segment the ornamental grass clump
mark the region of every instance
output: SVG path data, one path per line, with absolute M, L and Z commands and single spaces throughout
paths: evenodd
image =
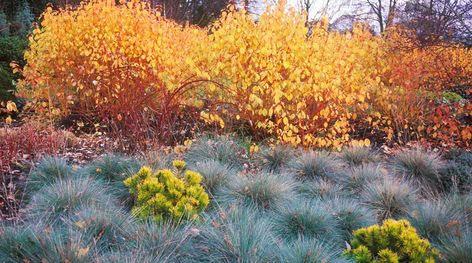
M 135 205 L 131 212 L 137 217 L 142 218 L 151 217 L 158 222 L 167 218 L 176 219 L 186 218 L 191 219 L 197 219 L 199 213 L 203 211 L 209 203 L 209 198 L 202 185 L 201 186 L 202 176 L 198 173 L 190 170 L 186 170 L 184 161 L 177 160 L 173 162 L 174 170 L 163 169 L 165 170 L 152 171 L 151 168 L 145 166 L 140 169 L 138 173 L 126 179 L 124 183 L 129 189 L 130 193 L 135 197 Z
M 296 153 L 294 149 L 287 145 L 277 145 L 274 147 L 262 149 L 259 159 L 262 164 L 262 168 L 270 172 L 279 172 L 289 164 L 289 163 L 294 157 Z
M 417 197 L 416 193 L 410 185 L 405 182 L 398 181 L 386 178 L 380 182 L 371 183 L 367 185 L 361 195 L 361 200 L 364 206 L 372 210 L 377 216 L 378 220 L 382 221 L 388 218 L 398 218 L 405 215 L 410 207 L 415 203 Z
M 262 173 L 251 176 L 239 177 L 235 177 L 230 186 L 222 190 L 216 197 L 217 202 L 223 205 L 230 205 L 237 204 L 246 207 L 253 207 L 261 211 L 278 211 L 289 204 L 290 201 L 296 194 L 295 190 L 297 186 L 296 182 L 289 177 L 285 175 L 266 173 Z
M 342 257 L 342 249 L 339 249 L 335 244 L 321 240 L 313 238 L 299 238 L 292 242 L 283 245 L 280 249 L 279 258 L 279 262 L 302 263 L 319 263 L 332 262 L 334 263 L 351 262 L 346 259 Z
M 309 201 L 297 200 L 297 201 L 283 209 L 273 217 L 274 233 L 281 238 L 287 241 L 293 241 L 300 237 L 313 238 L 325 238 L 334 241 L 339 241 L 339 237 L 337 221 L 326 207 L 319 201 Z
M 400 153 L 396 156 L 393 162 L 393 168 L 394 172 L 405 180 L 407 180 L 420 189 L 424 193 L 428 193 L 441 191 L 443 187 L 443 179 L 441 176 L 440 171 L 445 167 L 445 163 L 442 159 L 440 155 L 434 152 L 427 151 L 423 151 L 420 149 L 415 149 L 413 150 L 407 150 Z
M 344 149 L 343 150 L 340 155 L 341 160 L 342 160 L 351 166 L 356 166 L 376 161 L 380 158 L 379 157 L 376 152 L 375 152 L 369 147 L 351 146 L 353 147 L 348 147 Z
M 305 153 L 304 153 L 292 162 L 289 166 L 289 171 L 298 179 L 303 181 L 312 180 L 317 181 L 315 180 L 326 179 L 331 180 L 336 178 L 338 174 L 341 167 L 341 164 L 334 156 L 327 152 L 318 152 L 310 151 Z
M 194 258 L 195 262 L 277 262 L 275 259 L 277 246 L 275 240 L 271 231 L 272 225 L 270 221 L 265 218 L 261 217 L 255 212 L 258 208 L 244 207 L 235 207 L 223 211 L 219 211 L 210 215 L 206 218 L 205 223 L 199 230 Z
M 434 262 L 438 257 L 438 252 L 432 248 L 428 240 L 421 239 L 416 232 L 415 228 L 412 227 L 408 221 L 404 220 L 395 221 L 390 219 L 385 221 L 382 226 L 376 225 L 354 231 L 351 243 L 352 247 L 345 252 L 346 255 L 357 262 L 364 263 L 384 262 L 395 263 L 395 262 L 430 263 Z
M 34 171 L 32 171 L 28 177 L 27 188 L 28 193 L 32 193 L 38 190 L 43 186 L 52 184 L 59 179 L 70 178 L 74 175 L 71 165 L 70 167 L 65 160 L 53 157 L 45 157 L 41 159 Z

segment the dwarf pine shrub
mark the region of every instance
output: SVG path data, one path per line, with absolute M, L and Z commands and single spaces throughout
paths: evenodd
M 124 183 L 129 189 L 130 193 L 135 196 L 135 206 L 132 211 L 134 215 L 140 218 L 152 217 L 157 221 L 161 221 L 166 218 L 178 219 L 183 218 L 197 219 L 199 213 L 203 211 L 209 203 L 209 198 L 201 184 L 202 177 L 199 173 L 189 170 L 185 170 L 185 161 L 174 161 L 174 170 L 159 170 L 154 172 L 148 167 L 142 167 L 139 172 L 125 180 Z
M 397 220 L 387 219 L 381 226 L 375 225 L 354 231 L 351 243 L 352 248 L 344 253 L 357 262 L 367 263 L 374 262 L 386 262 L 390 263 L 401 262 L 421 263 L 430 262 L 434 262 L 438 256 L 438 252 L 432 248 L 428 241 L 419 237 L 415 230 L 408 221 L 404 220 L 395 221 Z

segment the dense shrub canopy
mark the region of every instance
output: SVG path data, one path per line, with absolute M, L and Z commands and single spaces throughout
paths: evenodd
M 442 91 L 454 86 L 466 87 L 471 84 L 472 51 L 453 45 L 440 45 L 432 47 L 419 47 L 399 29 L 392 29 L 387 35 L 375 36 L 359 24 L 349 34 L 329 31 L 324 20 L 313 28 L 309 36 L 302 15 L 286 9 L 283 4 L 268 10 L 255 22 L 247 13 L 230 8 L 208 30 L 180 26 L 164 18 L 139 1 L 132 1 L 123 6 L 112 1 L 91 1 L 73 9 L 54 11 L 50 8 L 45 11 L 42 21 L 30 38 L 30 50 L 25 54 L 28 64 L 24 71 L 26 83 L 31 84 L 34 96 L 48 101 L 62 110 L 54 113 L 67 114 L 71 109 L 97 113 L 101 119 L 130 128 L 149 118 L 160 127 L 172 125 L 172 121 L 184 105 L 200 108 L 201 116 L 205 121 L 223 127 L 228 123 L 244 123 L 257 136 L 275 136 L 280 142 L 338 149 L 344 144 L 369 145 L 372 136 L 403 141 L 424 137 L 468 143 L 472 136 L 470 124 L 463 119 L 470 118 L 470 104 L 466 101 L 442 103 Z

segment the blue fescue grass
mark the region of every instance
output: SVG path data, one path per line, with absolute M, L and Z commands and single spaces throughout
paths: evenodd
M 442 238 L 438 247 L 440 252 L 441 256 L 443 262 L 453 263 L 460 262 L 468 263 L 472 262 L 472 229 L 470 228 L 465 229 L 467 230 L 463 230 L 459 233 Z
M 293 241 L 300 237 L 308 238 L 329 239 L 333 241 L 339 241 L 340 235 L 338 228 L 337 222 L 325 205 L 319 200 L 308 201 L 304 200 L 295 200 L 291 205 L 272 215 L 273 225 L 273 230 L 279 238 L 289 241 Z
M 445 184 L 445 188 L 450 191 L 468 192 L 472 190 L 472 152 L 468 152 L 463 150 L 452 150 L 444 156 L 446 158 L 447 162 L 444 168 L 440 172 Z
M 416 187 L 420 189 L 422 193 L 426 194 L 442 192 L 444 183 L 443 179 L 440 172 L 445 166 L 445 162 L 438 153 L 427 151 L 420 149 L 413 149 L 407 150 L 401 152 L 394 157 L 392 164 L 392 168 L 395 173 L 404 180 L 406 180 Z
M 376 215 L 379 221 L 382 221 L 388 218 L 398 218 L 405 215 L 412 204 L 414 204 L 417 198 L 415 190 L 407 183 L 389 178 L 385 178 L 379 182 L 372 182 L 367 185 L 361 195 L 362 204 L 373 211 Z
M 69 178 L 73 177 L 74 172 L 71 166 L 69 166 L 65 160 L 59 158 L 47 156 L 41 159 L 38 164 L 33 171 L 29 174 L 28 178 L 26 191 L 30 195 L 38 190 L 43 186 L 52 184 L 57 181 L 55 180 Z
M 387 176 L 387 172 L 381 165 L 377 164 L 362 164 L 352 168 L 347 169 L 342 175 L 337 178 L 337 182 L 341 185 L 343 191 L 355 197 L 359 195 L 364 189 L 367 184 L 371 183 L 376 182 L 386 177 Z
M 300 195 L 306 198 L 311 199 L 317 199 L 328 200 L 332 198 L 347 195 L 347 193 L 343 191 L 342 186 L 333 181 L 324 179 L 321 179 L 316 181 L 310 181 L 304 182 L 298 185 L 297 190 Z
M 3 262 L 75 262 L 79 263 L 92 262 L 101 256 L 99 253 L 101 249 L 96 244 L 85 239 L 82 234 L 71 229 L 65 228 L 52 228 L 48 225 L 42 222 L 38 222 L 34 224 L 11 226 L 1 228 L 0 249 L 0 260 Z
M 340 159 L 350 166 L 354 166 L 365 165 L 365 164 L 377 162 L 380 158 L 377 152 L 373 150 L 369 147 L 347 147 L 342 150 L 340 154 Z
M 158 223 L 151 221 L 146 221 L 137 225 L 133 228 L 132 235 L 133 241 L 128 243 L 126 246 L 122 246 L 116 250 L 103 256 L 105 262 L 183 262 L 190 262 L 192 259 L 192 252 L 191 241 L 193 237 L 198 231 L 190 224 L 183 222 L 178 222 L 166 221 Z
M 189 169 L 199 172 L 203 177 L 203 185 L 208 193 L 213 196 L 224 188 L 229 186 L 231 181 L 235 179 L 238 172 L 227 165 L 215 160 L 207 160 L 209 161 L 201 162 L 189 167 Z
M 297 185 L 295 181 L 290 176 L 277 174 L 265 173 L 261 173 L 261 174 L 242 176 L 233 179 L 233 180 L 229 186 L 218 193 L 216 197 L 217 202 L 224 206 L 235 204 L 250 207 L 255 207 L 260 210 L 279 210 L 288 204 L 288 203 L 296 194 L 295 190 Z
M 286 169 L 289 163 L 294 159 L 296 155 L 296 151 L 291 146 L 285 145 L 277 145 L 273 147 L 264 147 L 260 152 L 256 160 L 261 168 L 262 169 L 268 172 L 279 173 Z
M 235 139 L 222 136 L 214 138 L 207 138 L 205 137 L 191 144 L 189 151 L 185 154 L 185 161 L 190 165 L 211 160 L 218 161 L 228 166 L 233 169 L 242 169 L 245 157 L 247 157 L 247 153 L 245 149 L 240 145 L 236 139 Z
M 197 140 L 183 156 L 158 152 L 139 159 L 118 155 L 107 155 L 78 170 L 74 169 L 63 160 L 46 157 L 29 176 L 27 201 L 20 214 L 25 215 L 19 223 L 0 226 L 0 262 L 176 262 L 348 262 L 342 253 L 354 230 L 377 223 L 389 218 L 408 219 L 422 237 L 428 239 L 441 253 L 441 260 L 445 262 L 471 262 L 472 199 L 470 175 L 467 171 L 470 153 L 459 152 L 446 155 L 449 164 L 444 167 L 444 161 L 438 154 L 416 150 L 403 151 L 390 162 L 381 160 L 376 152 L 368 148 L 347 148 L 338 154 L 325 152 L 303 151 L 280 145 L 270 149 L 263 147 L 260 153 L 252 154 L 237 140 L 222 136 Z M 143 165 L 149 165 L 155 169 L 172 168 L 172 160 L 180 158 L 187 160 L 187 168 L 202 173 L 202 184 L 211 197 L 211 203 L 199 219 L 157 222 L 136 219 L 130 212 L 129 194 L 123 183 L 124 179 L 134 174 Z
M 338 176 L 341 169 L 342 165 L 338 159 L 334 155 L 327 152 L 319 152 L 309 151 L 303 153 L 298 157 L 293 160 L 289 165 L 289 171 L 298 179 L 304 181 L 316 180 L 325 179 L 334 180 Z
M 414 205 L 410 210 L 407 217 L 408 220 L 421 236 L 436 244 L 445 237 L 461 231 L 461 228 L 466 224 L 464 215 L 458 210 L 453 207 L 448 200 L 438 199 L 440 200 L 425 200 Z
M 347 242 L 351 240 L 353 231 L 358 229 L 372 225 L 376 223 L 376 218 L 374 214 L 367 208 L 362 206 L 360 202 L 351 198 L 334 198 L 326 201 L 326 206 L 328 210 L 333 216 L 337 223 L 337 227 L 339 230 L 341 239 Z
M 290 242 L 282 245 L 278 254 L 279 255 L 278 262 L 289 263 L 320 263 L 331 262 L 335 263 L 350 262 L 342 256 L 342 250 L 335 244 L 323 240 L 311 238 L 303 238 L 302 237 Z
M 85 239 L 99 245 L 104 249 L 112 249 L 128 243 L 133 240 L 133 231 L 137 224 L 130 214 L 123 210 L 124 209 L 110 205 L 104 206 L 87 206 L 67 217 L 62 219 L 69 228 L 81 233 Z
M 257 213 L 253 211 L 257 208 L 252 209 L 247 207 L 236 207 L 231 209 L 217 212 L 205 218 L 205 222 L 198 230 L 198 235 L 195 241 L 195 252 L 194 259 L 198 262 L 274 262 L 276 257 L 276 245 L 275 240 L 270 230 L 272 226 L 269 220 L 259 217 Z
M 114 154 L 110 154 L 102 157 L 88 165 L 82 173 L 85 173 L 98 179 L 107 182 L 121 182 L 128 177 L 136 173 L 140 168 L 141 164 L 138 160 L 120 155 Z
M 77 171 L 77 176 L 84 177 L 90 177 L 105 184 L 108 190 L 114 194 L 124 205 L 129 206 L 132 200 L 128 190 L 123 183 L 126 178 L 138 172 L 142 164 L 137 159 L 115 154 L 108 154 L 96 160 L 90 164 Z
M 80 177 L 78 178 L 73 178 L 58 180 L 53 184 L 44 186 L 33 195 L 26 209 L 28 219 L 29 218 L 42 218 L 48 220 L 58 220 L 60 217 L 70 215 L 76 212 L 80 209 L 96 205 L 101 206 L 106 206 L 114 202 L 114 196 L 108 194 L 106 185 L 95 180 L 89 177 Z

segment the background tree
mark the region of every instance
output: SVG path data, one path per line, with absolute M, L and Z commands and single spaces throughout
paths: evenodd
M 472 44 L 472 1 L 468 0 L 411 0 L 407 2 L 403 11 L 400 23 L 415 32 L 419 40 L 424 44 L 430 44 L 440 40 L 453 41 L 460 41 L 468 44 Z
M 27 1 L 23 0 L 15 16 L 14 23 L 16 30 L 17 33 L 22 36 L 26 36 L 30 31 L 32 27 L 35 18 L 33 14 Z
M 386 30 L 394 24 L 398 11 L 400 7 L 400 0 L 360 0 L 358 1 L 353 1 L 350 8 L 354 11 L 351 11 L 352 15 L 356 17 L 355 21 L 371 22 L 377 26 L 377 31 L 381 33 Z
M 9 34 L 9 24 L 7 20 L 6 14 L 2 11 L 0 9 L 0 36 L 8 36 Z

